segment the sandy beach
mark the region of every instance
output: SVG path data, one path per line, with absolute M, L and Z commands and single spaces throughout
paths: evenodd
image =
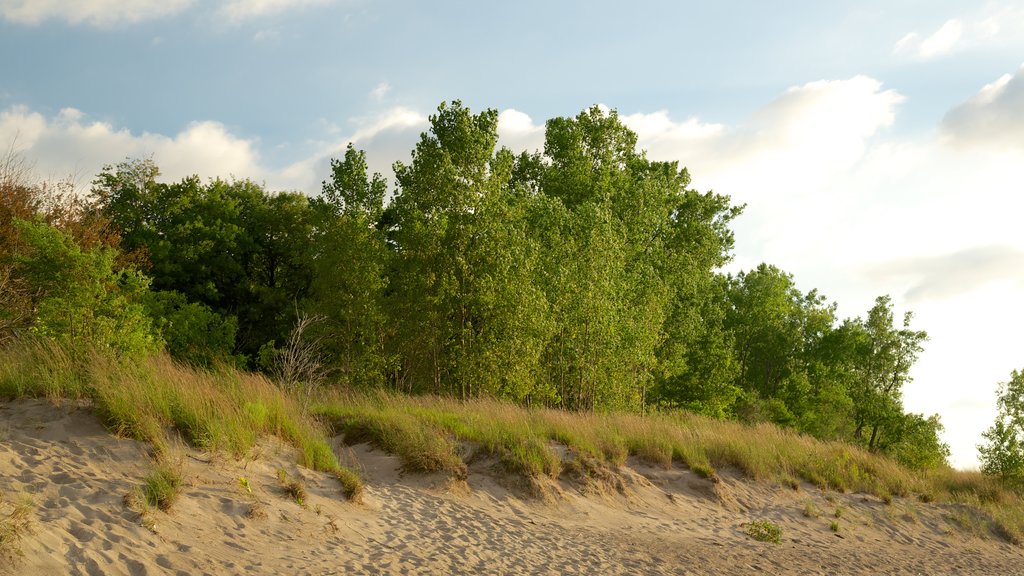
M 679 468 L 664 470 L 633 461 L 607 478 L 591 482 L 561 481 L 531 489 L 486 459 L 471 459 L 467 480 L 403 474 L 398 459 L 363 443 L 348 447 L 337 437 L 334 448 L 343 462 L 359 470 L 367 485 L 360 502 L 346 502 L 336 478 L 297 467 L 293 449 L 274 439 L 265 439 L 247 459 L 203 453 L 178 445 L 171 458 L 184 474 L 184 488 L 169 513 L 154 509 L 143 518 L 125 505 L 125 497 L 153 468 L 149 445 L 109 434 L 87 406 L 66 402 L 58 406 L 40 399 L 0 404 L 0 490 L 6 502 L 32 500 L 32 524 L 17 544 L 21 552 L 0 557 L 0 574 L 592 574 L 1011 574 L 1024 572 L 1024 550 L 988 532 L 983 520 L 967 507 L 896 498 L 889 505 L 873 495 L 826 493 L 806 483 L 797 489 L 755 483 L 725 472 L 716 483 Z M 783 529 L 779 544 L 756 541 L 745 530 L 754 521 L 769 521 Z M 301 505 L 281 488 L 282 473 L 305 484 L 306 496 Z

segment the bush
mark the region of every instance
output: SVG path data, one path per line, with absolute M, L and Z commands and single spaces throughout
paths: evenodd
M 136 271 L 127 269 L 115 270 L 116 250 L 103 247 L 81 248 L 71 235 L 41 222 L 15 221 L 24 248 L 15 254 L 13 275 L 32 287 L 35 313 L 31 321 L 31 330 L 80 351 L 92 349 L 137 356 L 158 350 L 162 343 L 140 301 L 149 286 L 149 279 Z
M 161 464 L 145 478 L 142 490 L 147 503 L 151 506 L 155 506 L 165 512 L 169 511 L 180 493 L 183 479 L 180 471 L 166 464 Z
M 999 478 L 1003 482 L 1017 487 L 1024 486 L 1024 371 L 1012 371 L 1011 381 L 1000 385 L 998 402 L 999 412 L 994 425 L 982 434 L 987 443 L 978 446 L 982 471 L 986 474 Z
M 223 317 L 204 304 L 189 302 L 183 294 L 172 291 L 149 292 L 144 299 L 146 310 L 153 320 L 165 343 L 167 352 L 178 361 L 200 367 L 209 368 L 221 362 L 241 368 L 244 364 L 244 358 L 233 354 L 238 321 L 234 316 Z
M 747 526 L 746 531 L 747 535 L 759 541 L 779 544 L 781 540 L 782 528 L 778 525 L 766 520 L 753 521 Z

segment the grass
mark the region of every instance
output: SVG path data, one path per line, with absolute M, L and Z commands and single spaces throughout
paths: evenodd
M 19 544 L 22 538 L 31 533 L 33 520 L 32 513 L 34 504 L 30 498 L 24 496 L 16 501 L 10 501 L 0 492 L 0 558 L 21 554 Z
M 441 397 L 333 391 L 316 399 L 306 412 L 295 398 L 264 377 L 227 368 L 204 371 L 178 365 L 162 355 L 139 362 L 116 361 L 98 353 L 75 358 L 47 342 L 26 341 L 0 349 L 0 399 L 31 397 L 89 399 L 107 427 L 116 433 L 153 443 L 159 456 L 168 452 L 170 429 L 196 448 L 247 457 L 260 437 L 277 436 L 297 449 L 299 465 L 333 474 L 346 498 L 358 500 L 364 488 L 356 472 L 340 464 L 327 438 L 342 433 L 348 443 L 370 442 L 397 456 L 407 472 L 446 474 L 456 479 L 466 479 L 470 464 L 482 461 L 538 484 L 568 478 L 588 483 L 615 476 L 609 473 L 633 459 L 662 468 L 683 467 L 712 482 L 731 474 L 795 489 L 805 481 L 825 491 L 874 494 L 889 504 L 895 498 L 914 498 L 927 502 L 964 504 L 982 511 L 995 532 L 1014 542 L 1024 542 L 1024 503 L 1020 494 L 981 474 L 943 468 L 926 472 L 912 471 L 887 458 L 844 443 L 822 441 L 768 424 L 752 426 L 677 411 L 644 415 L 624 413 L 576 413 L 540 408 L 528 409 L 497 400 L 458 401 Z
M 803 516 L 809 518 L 817 518 L 821 515 L 816 505 L 812 501 L 807 501 L 804 505 L 802 512 Z
M 277 478 L 285 494 L 295 501 L 300 506 L 305 507 L 307 496 L 305 485 L 299 480 L 290 480 L 287 473 L 283 468 L 277 469 Z
M 778 544 L 781 542 L 782 528 L 776 524 L 766 520 L 760 520 L 749 523 L 745 531 L 747 535 L 758 541 Z
M 183 477 L 179 469 L 167 464 L 158 464 L 154 471 L 145 478 L 141 490 L 147 504 L 156 507 L 162 511 L 168 512 L 176 501 L 182 489 Z
M 316 419 L 304 414 L 297 400 L 261 375 L 241 372 L 227 367 L 209 371 L 179 365 L 163 354 L 138 362 L 121 361 L 96 353 L 74 358 L 55 344 L 36 340 L 0 349 L 0 400 L 29 397 L 89 399 L 106 427 L 116 434 L 152 443 L 159 457 L 169 449 L 168 429 L 174 430 L 194 448 L 211 451 L 223 451 L 240 458 L 246 456 L 262 436 L 276 436 L 295 447 L 300 464 L 311 469 L 330 472 L 345 479 L 345 493 L 358 495 L 362 490 L 358 475 L 340 465 L 327 441 L 326 430 Z

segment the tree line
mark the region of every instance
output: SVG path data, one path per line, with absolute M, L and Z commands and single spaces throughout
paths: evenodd
M 548 120 L 543 150 L 516 154 L 498 146 L 497 111 L 474 113 L 457 101 L 440 106 L 406 162 L 395 162 L 393 187 L 379 174 L 369 174 L 365 153 L 351 146 L 335 160 L 318 196 L 270 191 L 255 181 L 189 178 L 164 183 L 153 160 L 136 159 L 105 167 L 85 197 L 26 181 L 10 161 L 0 167 L 0 341 L 34 335 L 127 356 L 164 350 L 182 362 L 267 370 L 300 325 L 336 385 L 466 397 L 494 396 L 525 404 L 577 410 L 649 411 L 681 408 L 716 417 L 779 423 L 818 437 L 849 441 L 923 469 L 946 462 L 939 417 L 905 413 L 900 394 L 927 335 L 911 327 L 911 314 L 896 319 L 890 298 L 882 295 L 864 317 L 839 320 L 835 306 L 814 290 L 801 293 L 791 275 L 767 263 L 738 274 L 721 273 L 733 249 L 732 221 L 744 210 L 724 195 L 692 190 L 688 172 L 676 162 L 650 161 L 615 112 L 593 107 L 576 116 Z

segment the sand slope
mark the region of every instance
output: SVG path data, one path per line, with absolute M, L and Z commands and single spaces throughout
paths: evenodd
M 86 408 L 34 400 L 0 404 L 0 491 L 9 498 L 26 495 L 34 501 L 34 532 L 21 540 L 21 556 L 0 558 L 0 574 L 880 574 L 1024 574 L 1024 551 L 995 537 L 978 537 L 954 526 L 949 517 L 971 520 L 967 509 L 899 500 L 888 506 L 872 496 L 824 493 L 807 485 L 797 491 L 760 485 L 727 475 L 716 485 L 681 469 L 660 470 L 634 462 L 617 477 L 622 490 L 567 481 L 545 487 L 553 497 L 545 501 L 525 496 L 521 486 L 482 460 L 473 464 L 468 482 L 453 484 L 441 477 L 402 476 L 397 459 L 366 446 L 336 447 L 341 458 L 360 468 L 368 486 L 362 504 L 344 502 L 336 479 L 296 467 L 293 451 L 275 441 L 266 441 L 245 461 L 180 449 L 179 462 L 186 475 L 186 489 L 170 513 L 151 512 L 147 527 L 122 499 L 153 468 L 146 444 L 110 436 Z M 766 519 L 783 526 L 782 544 L 760 543 L 743 533 L 746 522 Z M 306 484 L 308 496 L 302 507 L 283 493 L 276 473 L 280 467 Z M 840 524 L 838 535 L 829 528 L 833 520 Z

